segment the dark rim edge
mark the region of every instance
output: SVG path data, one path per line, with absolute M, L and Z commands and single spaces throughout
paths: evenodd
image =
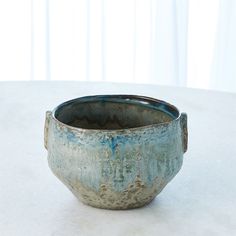
M 52 111 L 52 118 L 58 123 L 66 127 L 71 130 L 78 131 L 95 132 L 93 131 L 109 132 L 107 133 L 114 132 L 118 132 L 133 131 L 138 130 L 155 127 L 166 125 L 169 125 L 176 121 L 180 119 L 181 114 L 178 108 L 175 106 L 165 101 L 150 97 L 141 95 L 132 95 L 120 94 L 116 94 L 106 95 L 102 94 L 100 95 L 94 95 L 84 96 L 69 100 L 62 103 L 55 107 Z M 115 129 L 90 129 L 71 126 L 62 122 L 55 117 L 55 114 L 57 110 L 61 108 L 61 107 L 69 104 L 81 99 L 95 98 L 96 97 L 100 97 L 100 98 L 104 97 L 108 98 L 133 99 L 135 99 L 139 101 L 150 101 L 154 103 L 160 103 L 165 105 L 176 111 L 178 114 L 178 116 L 172 120 L 168 122 L 164 122 L 160 123 L 147 125 L 136 127 L 131 128 Z

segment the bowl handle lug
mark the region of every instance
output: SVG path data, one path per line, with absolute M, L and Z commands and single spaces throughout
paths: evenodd
M 187 151 L 188 145 L 188 135 L 187 120 L 187 114 L 185 113 L 181 113 L 180 121 L 181 127 L 181 134 L 182 138 L 183 152 L 185 153 Z
M 44 128 L 44 146 L 48 151 L 48 134 L 49 126 L 51 118 L 52 112 L 50 111 L 46 111 L 45 123 Z

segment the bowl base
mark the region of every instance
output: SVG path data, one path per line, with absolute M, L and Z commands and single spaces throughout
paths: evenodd
M 80 184 L 77 188 L 70 186 L 69 188 L 74 195 L 83 203 L 90 206 L 97 208 L 105 209 L 120 210 L 130 209 L 143 207 L 151 202 L 162 190 L 166 184 L 162 181 L 157 181 L 150 187 L 145 186 L 144 184 L 136 183 L 124 191 L 120 192 L 113 191 L 109 188 L 105 188 L 104 186 L 97 192 L 90 189 Z M 159 182 L 159 184 L 156 183 Z
M 105 205 L 101 204 L 97 204 L 93 202 L 87 202 L 81 199 L 79 199 L 79 201 L 88 206 L 89 206 L 100 209 L 113 210 L 124 210 L 135 209 L 143 207 L 151 203 L 155 198 L 156 197 L 152 198 L 148 201 L 144 202 L 140 203 L 142 202 L 131 204 L 133 203 L 128 204 L 120 205 L 113 204 L 115 205 L 109 204 Z

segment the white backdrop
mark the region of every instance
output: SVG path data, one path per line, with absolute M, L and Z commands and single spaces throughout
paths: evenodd
M 234 0 L 9 0 L 0 2 L 0 26 L 1 30 L 0 47 L 0 80 L 76 80 L 152 83 L 183 86 L 231 91 L 236 91 L 235 73 L 236 49 L 235 43 L 236 35 L 236 4 Z

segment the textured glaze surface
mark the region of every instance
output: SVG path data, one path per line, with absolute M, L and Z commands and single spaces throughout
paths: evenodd
M 141 110 L 138 108 L 141 117 L 145 117 L 145 113 L 149 113 L 148 120 L 157 122 L 148 126 L 146 122 L 143 118 L 145 126 L 137 126 L 141 124 L 139 120 L 134 128 L 114 129 L 91 129 L 77 128 L 60 123 L 51 112 L 47 112 L 45 127 L 45 145 L 48 150 L 48 163 L 54 174 L 83 202 L 92 206 L 101 208 L 118 209 L 124 209 L 140 207 L 150 202 L 178 172 L 182 166 L 183 154 L 187 147 L 187 138 L 186 113 L 174 118 L 162 113 L 163 111 L 154 111 L 149 108 Z M 112 114 L 113 121 L 108 114 L 108 125 L 104 121 L 102 127 L 109 128 L 117 119 L 122 126 L 128 123 L 119 121 L 123 117 L 118 111 L 116 115 Z M 77 122 L 77 126 L 84 125 L 88 126 L 90 120 L 89 116 L 96 117 L 91 111 L 86 110 L 86 124 L 83 117 L 76 117 Z M 135 105 L 128 116 L 131 121 L 133 112 L 136 108 Z M 99 128 L 99 122 L 92 121 L 94 127 Z M 74 121 L 75 117 L 72 115 L 66 120 Z M 154 114 L 153 118 L 149 118 L 150 114 Z

